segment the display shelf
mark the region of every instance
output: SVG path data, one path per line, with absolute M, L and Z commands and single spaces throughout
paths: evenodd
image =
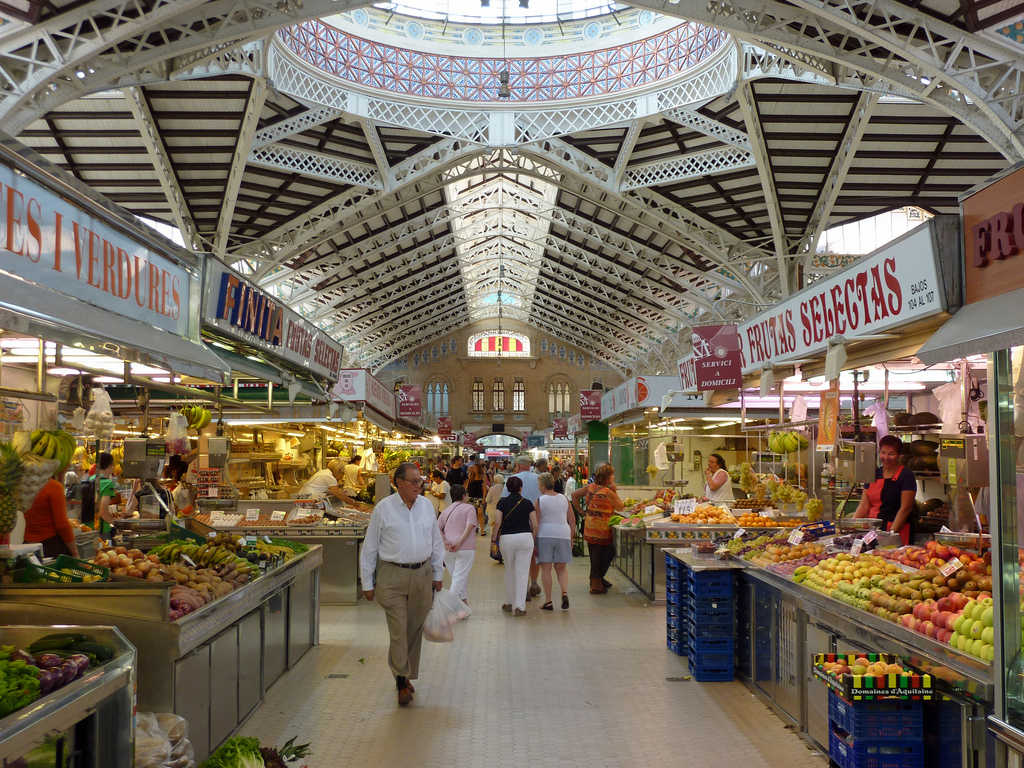
M 97 742 L 93 745 L 98 754 L 81 755 L 75 764 L 92 768 L 131 768 L 134 749 L 133 709 L 135 686 L 136 650 L 115 626 L 39 626 L 11 625 L 0 628 L 0 643 L 26 647 L 41 636 L 60 631 L 79 631 L 115 648 L 116 656 L 102 666 L 90 667 L 79 679 L 0 720 L 0 762 L 13 761 L 28 753 L 52 734 L 66 731 L 91 716 L 97 716 Z

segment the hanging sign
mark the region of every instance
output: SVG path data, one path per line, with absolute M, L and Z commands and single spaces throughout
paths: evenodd
M 334 380 L 338 376 L 342 360 L 342 348 L 323 331 L 301 317 L 280 300 L 261 290 L 225 265 L 207 258 L 202 313 L 203 325 L 224 335 L 252 345 L 294 365 L 307 368 L 311 373 Z
M 568 422 L 566 418 L 555 418 L 553 421 L 553 439 L 563 439 L 568 437 Z
M 364 369 L 347 369 L 340 371 L 338 380 L 331 391 L 331 395 L 334 400 L 353 402 L 364 402 L 377 410 L 387 418 L 394 419 L 396 414 L 395 393 Z
M 693 327 L 691 335 L 696 377 L 696 387 L 698 391 L 716 391 L 740 388 L 742 382 L 740 341 L 736 325 L 732 324 Z
M 398 409 L 399 417 L 414 422 L 419 422 L 422 416 L 422 388 L 418 385 L 401 385 L 398 394 Z
M 964 302 L 968 304 L 1024 287 L 1024 169 L 1018 169 L 968 197 L 962 201 L 964 244 Z
M 452 437 L 452 418 L 443 416 L 437 418 L 437 434 L 443 439 Z
M 588 389 L 579 391 L 580 418 L 585 422 L 601 420 L 601 403 L 603 392 L 599 390 Z
M 818 451 L 830 451 L 835 444 L 838 437 L 838 422 L 840 402 L 839 380 L 835 379 L 831 383 L 829 389 L 821 393 L 820 398 L 818 420 L 818 433 L 816 446 Z
M 824 352 L 831 338 L 838 336 L 853 340 L 944 311 L 945 295 L 938 271 L 936 250 L 931 226 L 922 225 L 841 272 L 821 280 L 740 326 L 743 373 L 760 372 L 765 366 L 809 357 Z
M 86 302 L 118 315 L 140 321 L 187 338 L 189 329 L 191 279 L 187 270 L 172 259 L 147 247 L 142 240 L 129 235 L 86 212 L 32 179 L 6 166 L 0 168 L 0 268 L 19 278 Z M 5 287 L 16 297 L 18 280 L 4 278 Z

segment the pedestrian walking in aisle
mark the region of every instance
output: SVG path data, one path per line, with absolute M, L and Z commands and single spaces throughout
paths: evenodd
M 538 475 L 533 470 L 533 458 L 528 454 L 519 454 L 515 461 L 518 472 L 511 476 L 520 479 L 522 486 L 521 495 L 535 507 L 539 499 L 540 491 L 537 479 Z M 527 597 L 529 599 L 540 594 L 541 589 L 538 583 L 539 568 L 536 562 L 535 552 L 529 568 L 529 586 Z M 508 496 L 508 483 L 502 494 L 503 498 Z M 547 462 L 541 458 L 542 465 L 546 471 Z
M 463 458 L 460 456 L 455 456 L 452 461 L 451 468 L 448 472 L 445 478 L 449 485 L 466 485 L 467 477 L 467 471 L 463 465 Z
M 590 594 L 603 594 L 613 585 L 604 578 L 615 555 L 610 522 L 611 516 L 625 507 L 618 495 L 614 480 L 614 470 L 610 464 L 603 464 L 596 471 L 593 482 L 574 492 L 573 497 L 574 501 L 582 497 L 587 505 L 584 521 L 584 538 L 587 542 L 591 561 L 590 578 Z
M 422 480 L 417 465 L 404 461 L 396 470 L 393 479 L 398 491 L 381 500 L 375 507 L 367 528 L 360 558 L 360 570 L 366 600 L 377 600 L 385 612 L 390 639 L 389 664 L 396 681 L 399 706 L 406 706 L 412 701 L 415 690 L 410 681 L 418 678 L 419 664 L 424 621 L 432 605 L 432 592 L 441 590 L 445 547 L 432 504 L 421 494 Z
M 494 520 L 492 542 L 496 540 L 504 560 L 505 574 L 505 602 L 502 606 L 503 611 L 519 616 L 525 615 L 525 603 L 527 599 L 527 582 L 535 547 L 535 537 L 537 529 L 537 517 L 533 502 L 522 496 L 523 484 L 519 476 L 511 476 L 506 483 L 507 495 L 498 502 Z
M 474 562 L 476 544 L 474 534 L 477 528 L 477 516 L 475 507 L 466 501 L 466 489 L 462 486 L 456 485 L 451 488 L 452 504 L 440 515 L 439 524 L 445 544 L 445 565 L 451 574 L 450 591 L 468 604 L 468 578 Z
M 487 535 L 486 524 L 489 522 L 493 526 L 495 517 L 497 513 L 497 505 L 503 494 L 505 478 L 502 474 L 496 473 L 493 478 L 493 482 L 488 489 L 485 499 L 485 510 L 484 517 L 485 525 L 481 530 L 481 535 Z
M 485 496 L 487 483 L 484 468 L 480 462 L 476 461 L 468 467 L 466 491 L 469 501 L 475 508 L 477 515 L 478 525 L 481 530 L 486 529 L 486 521 L 485 510 L 483 501 Z
M 575 518 L 567 498 L 555 489 L 555 481 L 552 473 L 542 473 L 538 478 L 541 494 L 538 506 L 539 523 L 537 537 L 537 559 L 539 564 L 545 599 L 542 610 L 553 610 L 552 595 L 552 565 L 561 588 L 561 606 L 564 611 L 569 608 L 567 565 L 572 559 L 571 544 L 575 529 Z

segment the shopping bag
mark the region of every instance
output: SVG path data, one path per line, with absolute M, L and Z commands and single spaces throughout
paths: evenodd
M 469 607 L 456 595 L 449 590 L 441 590 L 435 594 L 434 602 L 442 601 L 447 610 L 454 616 L 457 621 L 467 618 L 470 614 Z
M 454 641 L 453 625 L 459 621 L 446 598 L 438 598 L 442 593 L 437 591 L 434 595 L 433 604 L 426 618 L 423 629 L 424 636 L 428 641 L 440 643 Z

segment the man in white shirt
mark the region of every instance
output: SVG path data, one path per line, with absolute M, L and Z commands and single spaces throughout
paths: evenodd
M 519 478 L 523 484 L 521 492 L 522 497 L 530 501 L 539 509 L 540 491 L 537 472 L 532 469 L 534 461 L 529 454 L 521 454 L 516 457 L 517 472 L 513 476 Z M 530 584 L 527 594 L 527 600 L 540 594 L 541 588 L 538 582 L 539 566 L 536 560 L 536 550 L 530 566 L 529 578 Z M 502 492 L 502 498 L 508 496 L 507 485 Z M 547 472 L 547 461 L 542 459 L 543 469 Z
M 384 498 L 376 505 L 367 528 L 360 558 L 361 579 L 366 600 L 375 599 L 384 608 L 390 637 L 389 664 L 396 681 L 399 706 L 407 706 L 412 700 L 415 690 L 410 681 L 417 678 L 424 622 L 432 604 L 432 591 L 439 591 L 442 586 L 445 547 L 432 504 L 421 494 L 422 480 L 417 464 L 405 461 L 395 471 L 394 482 L 398 491 Z

